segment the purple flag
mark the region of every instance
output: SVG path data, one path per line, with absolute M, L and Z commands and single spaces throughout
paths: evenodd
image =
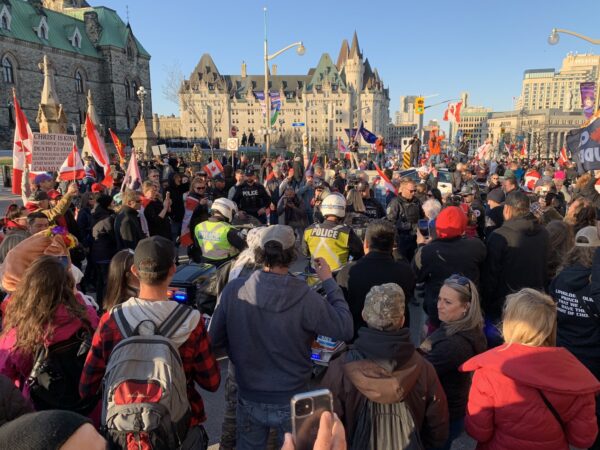
M 593 115 L 595 110 L 596 96 L 596 89 L 595 82 L 586 82 L 580 83 L 580 87 L 582 106 L 585 117 L 589 118 Z

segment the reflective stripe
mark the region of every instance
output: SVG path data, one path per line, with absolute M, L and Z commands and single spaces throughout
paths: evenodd
M 309 227 L 305 230 L 304 239 L 308 247 L 310 254 L 313 259 L 319 257 L 324 258 L 330 266 L 332 270 L 337 270 L 348 261 L 349 255 L 349 228 L 342 224 L 331 228 L 322 227 L 320 223 Z
M 226 259 L 236 255 L 240 252 L 228 242 L 227 234 L 233 227 L 229 224 L 225 222 L 207 220 L 195 226 L 194 233 L 200 246 L 202 252 L 202 256 L 208 259 L 218 261 Z

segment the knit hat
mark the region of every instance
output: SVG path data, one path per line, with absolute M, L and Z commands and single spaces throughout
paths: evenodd
M 34 180 L 34 184 L 36 185 L 40 185 L 43 182 L 48 181 L 52 181 L 53 179 L 54 178 L 47 173 L 43 173 L 35 176 Z
M 590 247 L 600 247 L 600 238 L 596 226 L 587 226 L 578 231 L 575 238 L 575 246 Z
M 502 189 L 499 188 L 491 190 L 486 197 L 488 201 L 493 201 L 499 204 L 503 203 L 505 200 L 505 195 Z
M 96 201 L 99 205 L 105 209 L 109 209 L 112 203 L 113 199 L 110 195 L 103 194 L 98 197 Z
M 438 238 L 443 239 L 455 238 L 461 236 L 465 233 L 468 221 L 467 217 L 461 208 L 454 206 L 448 206 L 440 212 L 436 219 L 435 225 Z
M 60 410 L 48 410 L 23 415 L 3 425 L 0 429 L 0 440 L 3 448 L 14 450 L 37 450 L 60 449 L 70 437 L 82 426 L 91 422 L 89 419 L 73 412 Z
M 565 180 L 566 179 L 566 175 L 564 171 L 556 171 L 554 174 L 554 179 L 563 180 Z
M 373 286 L 367 294 L 362 312 L 362 317 L 370 328 L 384 331 L 394 327 L 399 327 L 399 323 L 405 316 L 405 295 L 401 287 L 395 283 L 388 283 L 377 286 Z

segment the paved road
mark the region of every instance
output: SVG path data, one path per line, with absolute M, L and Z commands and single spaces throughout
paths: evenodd
M 210 439 L 211 450 L 217 450 L 221 431 L 221 427 L 224 411 L 224 396 L 223 387 L 227 372 L 228 359 L 220 360 L 222 382 L 218 391 L 214 393 L 204 391 L 200 392 L 203 397 L 208 418 L 205 426 Z M 4 214 L 8 205 L 14 202 L 20 203 L 20 197 L 13 195 L 9 189 L 5 188 L 0 188 L 0 214 Z M 470 450 L 475 448 L 475 443 L 469 438 L 463 435 L 452 447 L 453 450 Z M 300 256 L 291 269 L 294 271 L 302 271 L 305 266 L 305 259 Z

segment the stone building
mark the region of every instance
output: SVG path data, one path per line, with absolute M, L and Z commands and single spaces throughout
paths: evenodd
M 164 116 L 166 115 L 159 115 L 155 113 L 153 116 L 153 130 L 156 135 L 158 139 L 177 139 L 182 136 L 181 131 L 181 122 L 180 118 L 174 115 Z
M 275 126 L 277 132 L 271 139 L 272 146 L 291 149 L 301 146 L 303 132 L 309 133 L 313 150 L 334 150 L 338 137 L 348 142 L 344 129 L 356 128 L 361 120 L 366 128 L 378 135 L 386 136 L 389 119 L 389 93 L 377 71 L 363 55 L 355 32 L 351 45 L 344 39 L 335 64 L 328 53 L 324 53 L 316 66 L 303 75 L 279 75 L 275 64 L 270 68 L 269 91 L 280 93 L 281 107 Z M 205 53 L 188 79 L 184 81 L 179 92 L 182 137 L 189 139 L 203 139 L 218 140 L 222 143 L 229 137 L 233 127 L 238 135 L 253 133 L 258 144 L 264 142 L 264 118 L 261 104 L 254 95 L 264 91 L 264 74 L 249 75 L 243 62 L 240 75 L 222 75 L 210 55 Z M 163 119 L 159 118 L 158 129 L 165 129 L 160 123 Z M 291 126 L 302 122 L 306 126 Z
M 150 94 L 149 54 L 135 37 L 130 25 L 123 22 L 114 10 L 104 7 L 90 7 L 84 0 L 0 0 L 0 148 L 12 148 L 14 128 L 14 110 L 12 98 L 12 87 L 16 90 L 17 97 L 33 130 L 38 131 L 36 120 L 43 81 L 43 74 L 39 67 L 45 54 L 55 70 L 56 92 L 67 117 L 68 132 L 80 134 L 81 126 L 85 119 L 87 90 L 92 92 L 100 126 L 104 129 L 111 127 L 126 143 L 139 118 L 140 106 L 136 93 L 139 86 L 144 86 Z M 152 117 L 151 99 L 147 98 L 144 114 L 150 121 Z

